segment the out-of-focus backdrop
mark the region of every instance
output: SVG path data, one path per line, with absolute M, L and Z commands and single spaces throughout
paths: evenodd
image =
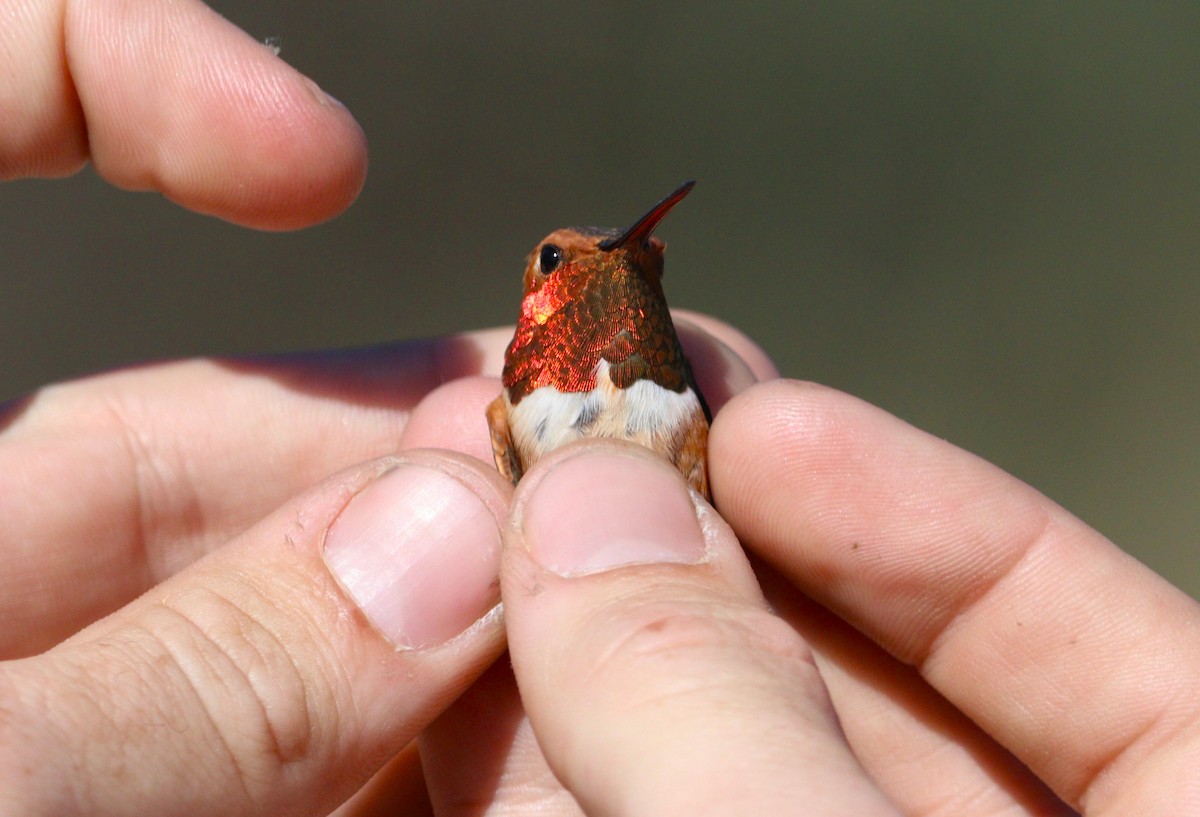
M 283 56 L 348 105 L 363 125 L 372 148 L 369 180 L 356 206 L 327 225 L 292 234 L 259 234 L 180 210 L 156 196 L 111 190 L 87 171 L 66 182 L 21 182 L 0 187 L 0 400 L 89 371 L 154 358 L 354 345 L 510 322 L 515 315 L 523 257 L 545 232 L 568 223 L 624 225 L 686 177 L 700 181 L 659 232 L 670 245 L 666 285 L 672 304 L 712 312 L 744 328 L 772 353 L 786 375 L 817 380 L 857 394 L 1000 465 L 1040 488 L 1196 596 L 1200 585 L 1200 4 L 893 3 L 390 3 L 319 0 L 217 0 L 214 7 L 258 38 L 280 37 Z

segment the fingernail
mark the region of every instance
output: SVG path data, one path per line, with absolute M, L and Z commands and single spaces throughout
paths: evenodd
M 497 579 L 501 538 L 496 520 L 483 501 L 463 483 L 436 469 L 406 463 L 378 478 L 350 500 L 328 531 L 324 553 L 326 564 L 373 625 L 399 647 L 419 649 L 443 644 L 469 627 L 499 602 Z
M 526 546 L 534 560 L 550 571 L 565 577 L 584 575 L 629 565 L 657 563 L 699 563 L 707 559 L 707 548 L 690 495 L 683 483 L 665 464 L 660 465 L 635 456 L 593 453 L 580 455 L 562 462 L 542 478 L 524 507 L 521 524 Z
M 314 81 L 306 76 L 301 76 L 315 101 L 320 105 L 325 106 L 333 106 L 348 111 L 347 107 L 338 99 L 330 94 L 322 88 Z

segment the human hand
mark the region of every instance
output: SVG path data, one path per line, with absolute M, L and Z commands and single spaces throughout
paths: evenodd
M 476 336 L 395 348 L 267 361 L 198 361 L 150 366 L 49 388 L 6 409 L 0 422 L 0 555 L 0 701 L 0 814 L 328 813 L 348 800 L 343 814 L 363 813 L 383 795 L 400 804 L 425 802 L 411 738 L 503 650 L 502 622 L 492 610 L 497 600 L 498 528 L 511 489 L 493 470 L 454 454 L 415 453 L 372 459 L 395 451 L 408 409 L 441 378 L 467 372 Z M 386 760 L 399 755 L 376 781 L 358 791 Z
M 807 385 L 780 382 L 749 391 L 714 428 L 711 456 L 724 466 L 714 488 L 717 504 L 748 548 L 829 613 L 795 595 L 769 593 L 778 610 L 811 642 L 846 735 L 866 770 L 907 813 L 975 813 L 1012 801 L 1014 813 L 1055 813 L 1039 793 L 1042 782 L 1073 807 L 1086 814 L 1174 815 L 1200 811 L 1200 789 L 1194 771 L 1200 763 L 1200 605 L 1053 502 L 986 462 L 844 394 Z
M 470 813 L 480 802 L 507 813 L 596 814 L 794 813 L 817 814 L 1182 814 L 1198 809 L 1200 612 L 1196 603 L 1037 492 L 973 456 L 846 395 L 808 384 L 778 381 L 747 387 L 716 415 L 708 458 L 719 517 L 685 490 L 678 475 L 636 447 L 596 440 L 560 450 L 530 471 L 516 490 L 505 536 L 501 586 L 516 686 L 503 668 L 493 668 L 421 736 L 423 761 L 449 789 L 430 783 L 438 813 Z M 421 428 L 427 408 L 445 422 L 456 404 L 475 414 L 498 387 L 467 382 L 448 385 L 415 410 L 412 429 Z M 433 432 L 424 443 L 450 442 Z
M 495 381 L 470 375 L 498 371 L 509 329 L 376 349 L 259 360 L 193 361 L 145 366 L 44 389 L 0 413 L 0 550 L 6 565 L 0 581 L 0 694 L 0 814 L 262 813 L 364 814 L 384 803 L 421 814 L 425 789 L 410 741 L 495 659 L 503 647 L 503 624 L 497 612 L 500 528 L 511 490 L 490 463 L 446 452 L 408 450 L 435 432 L 489 446 L 483 411 L 429 411 L 456 389 L 495 389 Z M 715 395 L 731 393 L 754 378 L 717 337 L 741 337 L 712 321 L 713 334 L 692 326 L 682 333 L 691 355 L 707 364 L 703 384 Z M 441 792 L 454 788 L 461 765 L 427 772 L 430 785 Z

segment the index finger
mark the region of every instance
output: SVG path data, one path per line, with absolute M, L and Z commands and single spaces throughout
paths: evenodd
M 101 176 L 124 189 L 155 190 L 189 209 L 262 229 L 292 229 L 328 219 L 350 206 L 361 188 L 366 172 L 366 144 L 361 130 L 346 109 L 269 50 L 196 0 L 95 0 L 73 3 L 59 2 L 18 3 L 0 30 L 0 73 L 6 85 L 0 99 L 0 179 L 24 176 L 61 176 L 75 171 L 90 157 Z
M 1029 766 L 1068 802 L 1087 811 L 1147 814 L 1187 812 L 1184 802 L 1200 800 L 1193 771 L 1200 757 L 1199 704 L 1194 691 L 1200 686 L 1200 610 L 1196 603 L 1043 496 L 985 462 L 846 395 L 804 384 L 781 382 L 755 387 L 733 401 L 714 423 L 710 445 L 715 500 L 745 544 L 766 557 L 806 593 L 834 610 L 899 658 L 918 667 L 928 682 Z

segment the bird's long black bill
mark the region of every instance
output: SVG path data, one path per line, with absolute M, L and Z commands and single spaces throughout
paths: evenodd
M 608 239 L 599 243 L 598 248 L 604 251 L 610 251 L 619 247 L 629 245 L 636 245 L 650 237 L 655 228 L 671 209 L 689 193 L 695 184 L 695 180 L 688 180 L 654 206 L 634 224 L 617 237 Z

